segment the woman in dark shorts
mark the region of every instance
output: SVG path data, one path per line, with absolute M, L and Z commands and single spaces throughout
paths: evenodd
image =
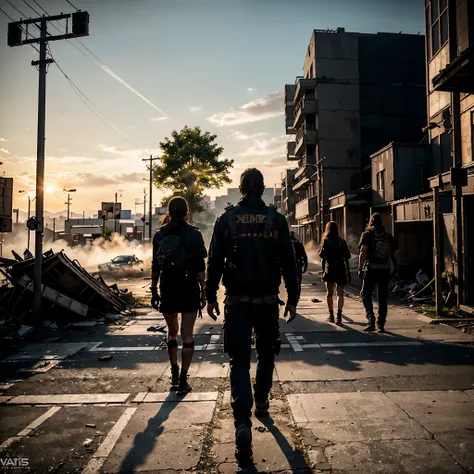
M 323 280 L 326 284 L 327 290 L 327 301 L 329 312 L 329 316 L 326 321 L 340 325 L 342 324 L 342 313 L 344 302 L 344 287 L 350 280 L 349 261 L 351 255 L 345 240 L 340 238 L 337 223 L 331 220 L 326 226 L 325 232 L 322 237 L 320 247 L 319 254 L 322 261 L 323 275 Z M 334 318 L 333 300 L 334 290 L 337 285 L 338 306 L 337 319 Z
M 164 315 L 168 328 L 167 346 L 171 365 L 171 384 L 174 389 L 177 385 L 178 394 L 184 394 L 190 391 L 191 387 L 187 380 L 188 372 L 194 353 L 194 326 L 198 311 L 205 306 L 204 286 L 205 276 L 205 260 L 207 254 L 202 235 L 197 228 L 187 222 L 189 212 L 186 200 L 180 197 L 175 197 L 169 201 L 167 222 L 155 235 L 153 241 L 152 284 L 152 306 Z M 181 312 L 182 360 L 181 373 L 178 364 L 178 340 L 179 323 L 178 316 Z M 160 292 L 158 293 L 158 279 L 160 283 Z

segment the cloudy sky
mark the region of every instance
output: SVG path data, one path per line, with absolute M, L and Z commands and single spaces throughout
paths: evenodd
M 196 125 L 218 135 L 218 143 L 225 148 L 223 157 L 235 159 L 234 180 L 247 165 L 258 166 L 264 171 L 267 187 L 277 183 L 285 166 L 286 141 L 283 112 L 284 83 L 293 83 L 296 75 L 301 75 L 305 53 L 313 29 L 345 27 L 347 31 L 417 33 L 423 30 L 423 0 L 74 0 L 76 7 L 90 12 L 90 36 L 77 41 L 50 42 L 51 52 L 73 86 L 55 65 L 51 65 L 47 76 L 46 207 L 50 212 L 65 209 L 63 187 L 78 189 L 73 198 L 73 211 L 97 212 L 101 201 L 112 201 L 116 191 L 122 195 L 123 208 L 134 209 L 135 198 L 142 196 L 146 174 L 142 158 L 159 153 L 159 142 L 173 130 Z M 26 198 L 18 190 L 26 190 L 34 197 L 38 72 L 29 64 L 38 55 L 29 45 L 10 49 L 5 43 L 8 19 L 0 11 L 0 163 L 0 174 L 16 177 L 14 207 L 26 208 Z M 36 16 L 29 6 L 39 10 L 40 5 L 50 14 L 74 11 L 65 0 L 9 0 L 23 14 Z M 0 7 L 15 20 L 21 16 L 6 0 L 0 0 Z M 225 190 L 210 192 L 214 196 Z M 51 34 L 58 33 L 50 25 Z

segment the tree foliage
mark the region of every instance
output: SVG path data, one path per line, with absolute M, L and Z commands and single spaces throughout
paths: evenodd
M 190 128 L 186 126 L 179 132 L 173 131 L 170 138 L 166 137 L 164 141 L 160 143 L 161 155 L 160 164 L 153 166 L 153 182 L 158 189 L 169 189 L 176 195 L 184 197 L 188 202 L 191 212 L 198 212 L 203 210 L 201 203 L 205 189 L 220 188 L 223 184 L 231 182 L 229 175 L 230 169 L 233 165 L 233 160 L 219 158 L 224 149 L 215 143 L 217 136 L 201 131 L 200 127 Z

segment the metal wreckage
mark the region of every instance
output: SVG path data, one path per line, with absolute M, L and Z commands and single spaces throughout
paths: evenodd
M 132 297 L 127 290 L 120 290 L 116 284 L 108 285 L 100 275 L 93 275 L 85 270 L 77 260 L 71 260 L 63 251 L 56 253 L 50 250 L 43 254 L 42 292 L 42 311 L 43 319 L 55 322 L 59 327 L 76 321 L 96 319 L 110 313 L 117 314 L 123 313 L 131 302 Z M 5 278 L 5 284 L 0 286 L 0 314 L 2 319 L 10 319 L 27 324 L 31 316 L 33 297 L 33 284 L 34 262 L 33 256 L 29 255 L 24 259 L 13 251 L 14 259 L 0 258 L 0 272 Z

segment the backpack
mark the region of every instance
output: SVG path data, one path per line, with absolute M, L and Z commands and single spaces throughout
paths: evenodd
M 392 248 L 391 243 L 389 239 L 389 234 L 385 232 L 380 233 L 374 232 L 372 234 L 373 238 L 373 242 L 369 258 L 370 263 L 379 265 L 383 265 L 390 264 L 390 260 L 392 252 Z
M 175 234 L 170 234 L 160 241 L 157 253 L 157 257 L 160 268 L 164 271 L 170 271 L 182 273 L 186 272 L 188 265 L 189 257 L 187 249 L 182 237 Z

